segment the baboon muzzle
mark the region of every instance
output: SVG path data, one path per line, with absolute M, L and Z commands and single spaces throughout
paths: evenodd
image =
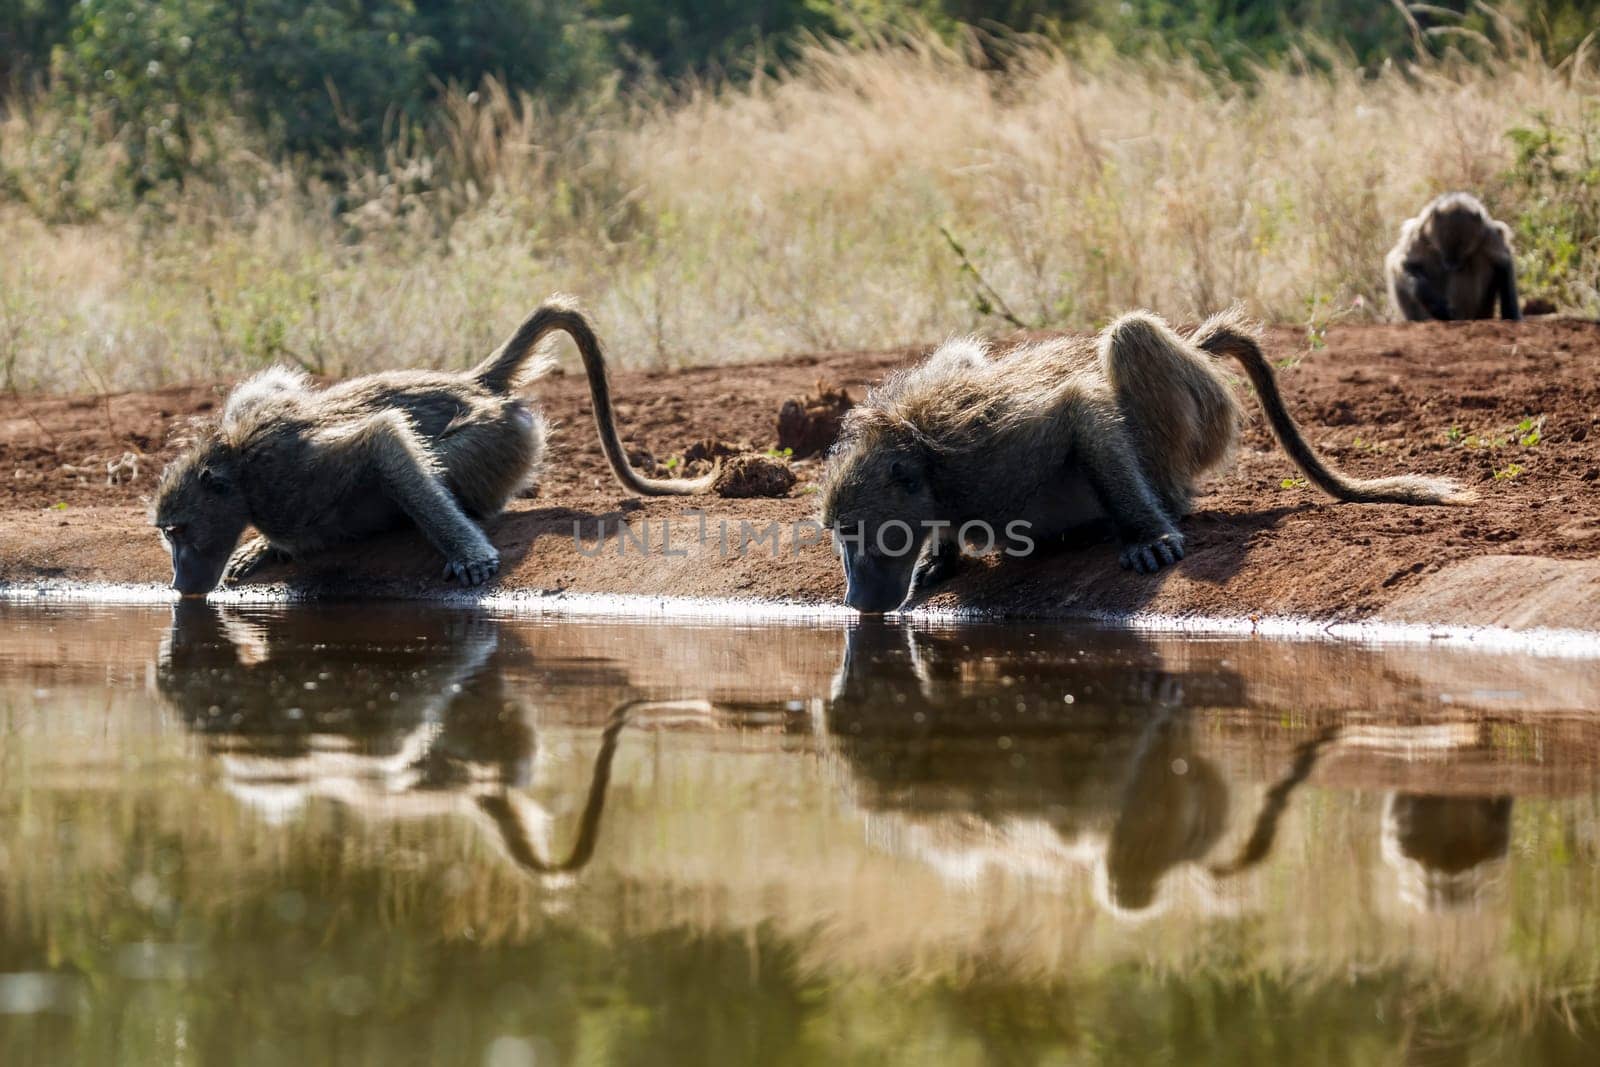
M 855 554 L 845 553 L 844 560 L 847 587 L 845 597 L 845 604 L 865 614 L 881 614 L 894 610 L 905 600 L 909 587 L 909 567 L 899 568 L 890 567 L 864 553 Z
M 172 549 L 173 580 L 170 586 L 184 596 L 197 596 L 206 594 L 216 587 L 220 580 L 227 558 L 225 553 L 214 563 L 194 548 L 181 544 L 173 544 Z

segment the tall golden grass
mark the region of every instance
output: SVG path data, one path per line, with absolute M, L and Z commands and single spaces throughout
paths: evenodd
M 115 201 L 116 131 L 84 139 L 43 108 L 16 108 L 0 122 L 0 389 L 99 390 L 236 374 L 278 360 L 341 375 L 392 366 L 461 366 L 480 357 L 547 292 L 572 291 L 593 311 L 616 359 L 625 364 L 663 366 L 772 359 L 788 352 L 931 341 L 959 331 L 1091 326 L 1136 305 L 1185 320 L 1242 299 L 1257 316 L 1311 325 L 1388 315 L 1379 265 L 1401 219 L 1443 189 L 1475 189 L 1501 217 L 1519 218 L 1550 190 L 1512 178 L 1516 149 L 1507 131 L 1534 125 L 1596 130 L 1594 66 L 1583 53 L 1553 64 L 1509 28 L 1494 49 L 1369 73 L 1336 52 L 1259 71 L 1249 85 L 1222 82 L 1181 61 L 1071 58 L 1041 43 L 1020 41 L 1004 75 L 983 70 L 933 38 L 855 48 L 817 43 L 786 74 L 741 86 L 707 85 L 560 113 L 491 84 L 476 93 L 451 92 L 428 128 L 396 136 L 384 161 L 326 173 L 263 158 L 247 136 L 218 123 L 219 162 L 200 177 L 137 207 L 82 208 Z M 1600 282 L 1588 268 L 1567 276 L 1557 297 L 1567 311 L 1600 310 Z M 59 221 L 64 198 L 77 206 L 78 221 Z

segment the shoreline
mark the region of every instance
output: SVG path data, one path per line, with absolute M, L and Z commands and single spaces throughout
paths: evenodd
M 1304 616 L 1171 615 L 1158 612 L 1086 612 L 1024 617 L 973 608 L 923 607 L 892 614 L 891 619 L 935 628 L 965 624 L 1079 626 L 1147 634 L 1166 634 L 1193 638 L 1250 637 L 1293 642 L 1327 642 L 1371 648 L 1426 647 L 1567 659 L 1600 659 L 1600 631 L 1543 627 L 1517 629 L 1489 624 L 1399 621 L 1378 617 L 1358 620 L 1320 619 Z M 529 588 L 478 593 L 441 591 L 406 596 L 384 595 L 369 598 L 391 606 L 407 602 L 423 608 L 483 610 L 516 618 L 565 618 L 588 621 L 654 621 L 716 625 L 853 624 L 863 617 L 839 604 L 758 599 L 708 599 L 663 595 L 570 593 Z M 0 583 L 0 604 L 123 606 L 174 604 L 181 598 L 169 588 L 155 584 L 44 582 L 34 584 Z M 220 605 L 273 607 L 353 602 L 350 595 L 286 585 L 267 585 L 211 593 L 206 602 Z
M 1558 321 L 1335 326 L 1314 352 L 1296 327 L 1270 327 L 1265 341 L 1288 405 L 1314 447 L 1357 478 L 1408 472 L 1449 477 L 1479 492 L 1479 502 L 1461 508 L 1339 504 L 1304 486 L 1239 384 L 1248 419 L 1232 463 L 1207 480 L 1180 526 L 1188 543 L 1185 560 L 1152 576 L 1124 572 L 1110 542 L 1042 546 L 1029 559 L 974 560 L 915 606 L 923 619 L 1081 620 L 1229 632 L 1336 634 L 1376 625 L 1411 642 L 1440 632 L 1476 646 L 1587 648 L 1600 625 L 1600 323 Z M 500 605 L 519 611 L 612 612 L 693 618 L 847 618 L 839 562 L 807 523 L 815 516 L 820 459 L 794 457 L 795 486 L 784 497 L 631 499 L 616 483 L 593 433 L 586 385 L 570 373 L 535 382 L 529 396 L 556 428 L 536 491 L 484 526 L 503 563 L 486 590 L 461 592 L 439 580 L 441 558 L 415 533 L 396 533 L 265 571 L 238 596 L 380 597 Z M 104 398 L 0 398 L 0 530 L 0 589 L 149 589 L 163 596 L 171 564 L 143 504 L 191 419 L 212 417 L 228 382 Z M 840 389 L 855 398 L 923 352 L 909 349 L 790 357 L 759 366 L 619 373 L 613 381 L 625 442 L 639 469 L 662 478 L 683 469 L 688 455 L 781 453 L 778 425 L 786 401 Z

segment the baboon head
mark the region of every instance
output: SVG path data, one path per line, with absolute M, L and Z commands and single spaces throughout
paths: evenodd
M 228 448 L 215 438 L 203 440 L 169 465 L 163 474 L 152 509 L 151 518 L 170 548 L 173 568 L 172 587 L 185 596 L 206 594 L 218 584 L 230 555 L 249 521 L 247 505 L 237 485 L 234 460 Z
M 1487 234 L 1487 213 L 1482 204 L 1470 194 L 1457 193 L 1443 197 L 1436 201 L 1423 224 L 1423 234 L 1440 254 L 1441 265 L 1445 271 L 1455 273 L 1476 252 Z
M 858 406 L 846 418 L 842 435 L 831 456 L 822 481 L 821 523 L 829 529 L 842 560 L 847 584 L 845 603 L 863 613 L 878 614 L 896 609 L 907 597 L 917 563 L 938 513 L 930 481 L 933 474 L 930 452 L 910 426 L 897 424 L 882 410 Z

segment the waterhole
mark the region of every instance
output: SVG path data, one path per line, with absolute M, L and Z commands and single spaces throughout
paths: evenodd
M 1442 649 L 1005 625 L 707 625 L 525 618 L 411 605 L 241 607 L 189 603 L 125 608 L 0 604 L 0 1063 L 176 1064 L 518 1064 L 1594 1063 L 1600 1022 L 1600 668 L 1594 660 Z

